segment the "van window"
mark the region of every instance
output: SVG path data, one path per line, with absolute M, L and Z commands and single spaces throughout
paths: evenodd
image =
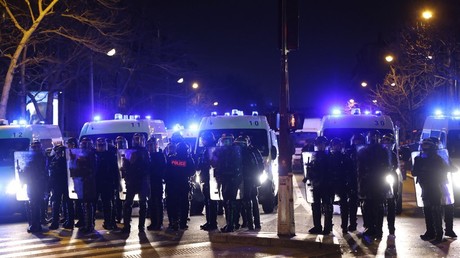
M 352 136 L 356 133 L 360 133 L 365 137 L 370 130 L 374 130 L 376 129 L 358 128 L 328 128 L 323 130 L 323 136 L 324 136 L 329 140 L 330 140 L 336 137 L 342 139 L 345 148 L 349 148 L 350 146 L 350 141 Z M 389 133 L 394 134 L 394 131 L 389 129 L 378 129 L 378 130 L 382 136 Z
M 460 130 L 449 130 L 449 132 L 447 136 L 447 149 L 450 157 L 453 158 L 460 158 Z
M 12 166 L 14 163 L 14 152 L 17 151 L 27 151 L 29 150 L 30 140 L 27 138 L 16 138 L 12 139 L 0 139 L 0 165 L 3 166 Z
M 317 136 L 317 133 L 315 132 L 294 132 L 296 133 L 291 133 L 291 138 L 296 148 L 301 148 L 310 143 L 313 143 Z
M 235 138 L 241 135 L 247 135 L 250 137 L 251 143 L 254 146 L 261 152 L 262 156 L 269 156 L 269 150 L 271 146 L 269 146 L 268 138 L 268 134 L 267 130 L 261 129 L 215 129 L 213 130 L 206 130 L 200 131 L 199 138 L 205 131 L 211 131 L 216 139 L 216 142 L 224 134 L 228 135 L 232 134 Z M 203 147 L 198 145 L 196 153 L 201 153 Z
M 97 139 L 97 138 L 101 137 L 106 138 L 109 142 L 110 143 L 115 143 L 115 139 L 119 136 L 122 136 L 126 138 L 128 142 L 128 146 L 131 147 L 132 143 L 132 138 L 134 134 L 134 132 L 130 132 L 132 133 L 112 133 L 102 134 L 82 135 L 80 138 L 80 140 L 84 137 L 90 138 L 93 142 L 94 145 Z M 145 141 L 149 140 L 148 139 L 148 137 L 146 133 L 138 132 L 144 135 Z

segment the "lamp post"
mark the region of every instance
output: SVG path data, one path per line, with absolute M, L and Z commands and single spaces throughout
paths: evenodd
M 91 111 L 91 120 L 93 119 L 94 115 L 94 70 L 93 51 L 90 56 L 90 65 L 89 78 L 90 84 L 90 93 Z M 105 54 L 108 56 L 113 56 L 116 54 L 116 50 L 115 49 L 111 49 Z

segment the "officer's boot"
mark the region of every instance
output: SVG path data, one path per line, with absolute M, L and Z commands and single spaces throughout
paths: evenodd
M 50 226 L 49 227 L 50 230 L 54 230 L 59 228 L 60 216 L 60 206 L 58 202 L 59 201 L 53 201 L 52 204 L 52 222 Z
M 259 203 L 257 197 L 253 198 L 252 199 L 252 208 L 253 218 L 254 226 L 255 230 L 260 230 L 261 228 L 260 218 Z
M 92 209 L 92 204 L 89 202 L 82 202 L 83 219 L 84 223 L 84 225 L 79 229 L 84 233 L 91 233 L 93 230 L 94 232 Z
M 112 213 L 112 203 L 109 201 L 105 201 L 103 205 L 103 218 L 104 216 L 103 228 L 107 230 L 111 230 L 115 228 L 115 226 L 113 222 Z
M 383 234 L 383 229 L 384 211 L 384 203 L 382 202 L 378 202 L 376 205 L 377 217 L 376 215 L 375 226 L 375 238 L 380 239 L 382 238 Z
M 353 198 L 350 197 L 349 202 L 349 222 L 348 231 L 356 231 L 357 229 L 357 215 L 358 203 L 357 199 Z
M 444 233 L 443 231 L 442 222 L 442 209 L 440 205 L 436 205 L 435 207 L 434 205 L 432 210 L 434 223 L 435 233 L 435 237 L 434 242 L 438 243 L 442 242 Z
M 318 202 L 314 202 L 316 203 L 312 203 L 312 214 L 314 227 L 309 230 L 309 233 L 315 234 L 319 234 L 322 233 L 321 216 L 321 204 Z
M 80 200 L 76 200 L 75 203 L 75 218 L 78 219 L 77 224 L 76 222 L 75 227 L 79 228 L 84 226 L 84 221 L 83 208 L 82 201 Z
M 129 233 L 130 231 L 131 226 L 130 225 L 131 219 L 132 207 L 127 205 L 126 204 L 124 208 L 123 206 L 123 222 L 124 226 L 122 230 L 123 233 Z
M 147 211 L 147 202 L 145 201 L 140 201 L 139 218 L 138 228 L 140 232 L 144 231 L 145 229 L 145 223 Z
M 41 216 L 42 210 L 41 212 L 42 204 L 38 201 L 32 201 L 34 202 L 30 202 L 31 216 L 31 223 L 28 230 L 29 233 L 37 233 L 42 232 L 41 221 Z
M 233 232 L 234 230 L 234 211 L 235 207 L 233 206 L 235 205 L 232 201 L 228 201 L 228 199 L 225 203 L 225 211 L 226 223 L 227 223 L 222 230 L 222 232 Z
M 242 200 L 239 206 L 239 214 L 241 217 L 242 221 L 241 228 L 247 228 L 248 226 L 247 219 L 246 202 L 245 200 Z
M 252 202 L 250 201 L 245 201 L 243 210 L 245 210 L 245 213 L 246 219 L 245 219 L 248 230 L 254 230 L 254 225 L 252 209 Z
M 348 207 L 348 203 L 346 199 L 342 200 L 344 201 L 341 200 L 340 204 L 341 222 L 342 233 L 345 234 L 348 232 L 348 211 L 349 211 Z
M 443 206 L 444 210 L 445 231 L 445 235 L 454 238 L 458 237 L 457 236 L 453 230 L 453 226 L 454 210 L 454 206 L 453 204 L 451 205 L 447 205 Z
M 48 225 L 50 222 L 50 220 L 48 216 L 48 199 L 44 200 L 43 199 L 40 206 L 40 210 L 41 224 L 44 225 Z
M 330 234 L 332 232 L 333 222 L 332 224 L 333 216 L 333 205 L 331 204 L 327 204 L 323 206 L 324 210 L 324 227 L 323 234 L 326 235 Z
M 61 208 L 60 209 L 62 216 L 62 217 L 59 222 L 62 223 L 64 223 L 65 222 L 67 217 L 68 217 L 67 210 L 67 203 L 64 199 L 61 204 Z
M 72 200 L 68 199 L 65 202 L 68 204 L 65 206 L 67 211 L 66 221 L 63 223 L 63 227 L 66 229 L 72 229 L 74 228 L 75 212 L 74 203 Z
M 433 217 L 432 210 L 431 206 L 424 206 L 423 208 L 425 221 L 426 227 L 426 232 L 422 235 L 420 235 L 420 238 L 425 241 L 428 241 L 435 238 L 435 230 L 433 224 Z
M 209 200 L 204 200 L 206 201 L 205 204 L 205 211 L 206 223 L 202 225 L 200 225 L 200 228 L 204 230 L 209 226 L 210 222 L 210 207 Z

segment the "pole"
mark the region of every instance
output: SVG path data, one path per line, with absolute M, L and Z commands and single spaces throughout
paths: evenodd
M 279 106 L 280 119 L 279 138 L 280 136 L 279 175 L 278 211 L 278 235 L 283 236 L 291 236 L 295 235 L 295 228 L 293 206 L 292 172 L 290 173 L 291 165 L 291 159 L 289 147 L 288 111 L 289 107 L 289 92 L 288 69 L 288 59 L 287 38 L 287 0 L 281 0 L 281 73 L 280 98 L 280 108 Z
M 93 61 L 93 55 L 91 52 L 90 59 L 90 67 L 89 76 L 90 92 L 91 116 L 90 121 L 92 121 L 94 117 L 94 78 Z

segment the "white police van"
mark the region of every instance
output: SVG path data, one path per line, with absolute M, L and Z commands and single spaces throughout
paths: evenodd
M 455 205 L 460 207 L 460 138 L 460 112 L 455 111 L 450 115 L 444 115 L 438 111 L 436 115 L 426 117 L 420 139 L 421 140 L 431 137 L 439 139 L 439 148 L 438 153 L 443 157 L 450 160 L 455 167 L 455 171 L 451 171 L 448 175 L 449 181 L 448 188 L 450 197 L 453 203 L 456 199 Z M 417 203 L 419 207 L 423 205 L 420 194 L 421 192 L 419 185 L 416 183 Z M 418 156 L 418 152 L 413 152 L 412 157 Z
M 162 150 L 167 144 L 167 138 L 168 136 L 165 125 L 163 120 L 151 119 L 149 117 L 142 119 L 137 115 L 124 115 L 117 113 L 112 120 L 97 120 L 85 123 L 81 129 L 79 140 L 85 137 L 92 139 L 94 143 L 98 137 L 102 137 L 114 142 L 117 136 L 122 136 L 126 138 L 130 147 L 131 145 L 132 138 L 135 133 L 139 133 L 143 134 L 146 140 L 151 136 L 155 136 L 159 143 L 159 146 Z
M 372 113 L 369 112 L 361 113 L 361 109 L 355 108 L 351 110 L 350 114 L 342 114 L 337 111 L 333 114 L 323 116 L 321 123 L 319 135 L 326 137 L 329 141 L 336 137 L 341 139 L 345 145 L 344 149 L 350 148 L 352 135 L 359 132 L 365 136 L 369 131 L 378 130 L 382 135 L 390 133 L 394 135 L 396 144 L 395 149 L 397 152 L 399 148 L 399 130 L 394 124 L 389 116 L 383 114 L 379 111 Z M 402 209 L 402 191 L 403 179 L 399 167 L 399 158 L 398 161 L 398 168 L 397 170 L 398 178 L 392 180 L 397 180 L 399 185 L 398 190 L 398 195 L 396 211 L 399 215 Z M 306 176 L 306 167 L 304 163 L 304 172 Z M 307 199 L 312 199 L 307 196 Z
M 292 168 L 293 172 L 303 171 L 303 167 L 302 150 L 304 147 L 314 143 L 314 141 L 319 134 L 321 122 L 321 118 L 304 118 L 303 125 L 302 129 L 294 130 L 296 131 L 289 133 L 294 145 L 295 152 L 292 156 Z
M 63 140 L 61 132 L 57 125 L 41 124 L 35 124 L 29 125 L 24 123 L 8 124 L 8 120 L 0 120 L 0 199 L 3 204 L 0 207 L 0 213 L 10 214 L 18 211 L 22 211 L 24 207 L 22 201 L 28 200 L 26 189 L 26 185 L 21 183 L 17 170 L 24 161 L 19 159 L 15 160 L 15 152 L 24 152 L 29 151 L 30 143 L 35 140 L 40 140 L 43 150 L 50 148 L 58 144 L 63 144 Z
M 257 112 L 253 112 L 252 115 L 245 115 L 242 111 L 234 109 L 231 113 L 227 113 L 223 115 L 218 115 L 214 111 L 211 116 L 203 117 L 199 126 L 197 143 L 195 149 L 195 154 L 202 153 L 204 147 L 200 145 L 199 139 L 201 135 L 206 132 L 212 132 L 217 139 L 224 135 L 234 135 L 235 138 L 241 135 L 246 135 L 250 137 L 251 143 L 254 146 L 261 152 L 264 162 L 264 169 L 263 173 L 260 177 L 261 186 L 259 188 L 259 202 L 262 206 L 264 213 L 272 213 L 277 203 L 278 185 L 278 156 L 279 152 L 278 144 L 275 132 L 271 129 L 265 116 L 259 116 Z M 219 194 L 211 191 L 211 198 L 217 200 Z M 209 172 L 213 175 L 213 169 Z M 211 188 L 213 184 L 213 181 L 211 181 Z M 215 179 L 214 184 L 216 184 Z

